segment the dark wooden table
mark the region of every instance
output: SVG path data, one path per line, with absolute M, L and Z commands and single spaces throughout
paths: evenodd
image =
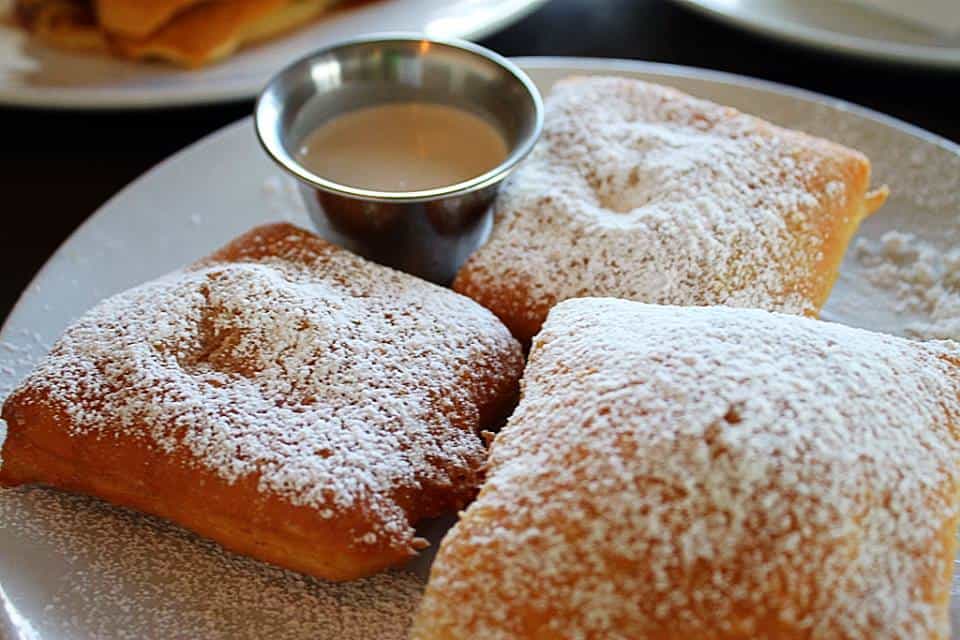
M 782 44 L 729 28 L 662 0 L 554 0 L 524 20 L 481 43 L 507 56 L 551 55 L 630 58 L 717 69 L 777 81 L 829 94 L 885 112 L 960 142 L 960 108 L 953 92 L 960 80 L 960 73 L 938 72 L 850 60 Z M 0 166 L 3 224 L 0 247 L 0 318 L 5 318 L 23 288 L 61 242 L 116 191 L 172 152 L 251 112 L 251 101 L 208 107 L 136 112 L 65 112 L 0 108 Z

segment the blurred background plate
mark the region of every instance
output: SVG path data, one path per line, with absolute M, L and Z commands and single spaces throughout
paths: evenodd
M 771 37 L 828 51 L 878 60 L 941 68 L 960 69 L 960 36 L 946 37 L 920 28 L 845 0 L 673 0 L 678 3 L 728 23 Z M 960 3 L 954 0 L 958 11 Z
M 89 499 L 37 488 L 0 490 L 0 639 L 53 640 L 84 638 L 146 638 L 261 639 L 403 640 L 407 618 L 415 607 L 435 548 L 449 522 L 433 522 L 421 532 L 434 544 L 404 571 L 390 572 L 368 582 L 331 585 L 231 554 L 173 525 Z M 254 225 L 283 220 L 309 226 L 295 187 L 260 150 L 248 117 L 173 155 L 117 194 L 67 240 L 28 286 L 0 332 L 0 399 L 30 370 L 70 321 L 107 296 L 196 260 Z M 575 74 L 615 74 L 663 83 L 862 150 L 873 160 L 874 182 L 889 184 L 892 194 L 887 204 L 861 227 L 858 238 L 873 243 L 891 230 L 907 231 L 940 250 L 960 245 L 960 146 L 896 119 L 829 97 L 740 76 L 670 65 L 601 59 L 523 58 L 517 60 L 545 94 L 559 78 Z M 851 249 L 823 315 L 828 320 L 902 335 L 922 314 L 900 312 L 890 291 L 874 287 Z M 956 640 L 959 599 L 955 595 L 952 610 Z
M 543 4 L 547 0 L 368 0 L 356 6 L 337 10 L 300 29 L 239 51 L 220 63 L 197 70 L 184 70 L 169 66 L 125 61 L 98 54 L 71 53 L 53 49 L 31 40 L 26 32 L 9 21 L 0 21 L 0 104 L 60 108 L 137 108 L 212 103 L 245 99 L 255 96 L 273 73 L 291 61 L 313 50 L 340 40 L 373 32 L 392 31 L 423 32 L 433 37 L 482 38 L 520 19 Z M 0 0 L 0 15 L 8 15 L 13 0 Z

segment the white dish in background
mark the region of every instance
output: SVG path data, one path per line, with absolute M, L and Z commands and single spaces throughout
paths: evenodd
M 88 499 L 41 489 L 0 491 L 0 637 L 33 640 L 90 637 L 151 637 L 258 638 L 266 634 L 286 638 L 399 638 L 431 559 L 428 552 L 410 568 L 422 578 L 394 572 L 371 582 L 342 586 L 325 584 L 226 553 L 176 527 Z M 228 127 L 173 156 L 121 191 L 70 237 L 29 285 L 0 333 L 0 398 L 23 375 L 71 320 L 104 297 L 195 260 L 255 224 L 284 219 L 308 224 L 295 192 L 258 147 L 249 118 Z M 873 159 L 876 183 L 889 183 L 893 194 L 886 206 L 864 224 L 859 236 L 874 239 L 891 229 L 908 230 L 940 248 L 955 246 L 960 238 L 960 147 L 899 121 L 830 98 L 751 79 L 687 68 L 626 61 L 532 58 L 519 61 L 544 93 L 558 78 L 577 73 L 618 74 L 661 82 L 860 149 Z M 824 317 L 862 327 L 899 333 L 916 317 L 896 313 L 890 294 L 870 286 L 853 256 L 849 255 Z M 437 523 L 427 535 L 436 544 L 445 527 Z
M 864 6 L 845 0 L 674 0 L 678 3 L 725 22 L 771 37 L 828 51 L 884 61 L 954 69 L 960 68 L 960 36 L 945 36 Z
M 542 5 L 547 0 L 375 0 L 355 7 L 336 10 L 297 30 L 241 50 L 220 63 L 196 70 L 186 70 L 166 65 L 127 61 L 95 53 L 74 53 L 57 50 L 31 40 L 25 31 L 7 21 L 0 21 L 0 105 L 64 108 L 139 108 L 211 103 L 253 98 L 274 73 L 296 58 L 340 40 L 375 32 L 392 31 L 422 32 L 432 37 L 480 39 L 518 20 Z M 14 0 L 0 0 L 0 16 L 6 16 Z

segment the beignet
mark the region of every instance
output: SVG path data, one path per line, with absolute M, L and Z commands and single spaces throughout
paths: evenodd
M 0 484 L 39 483 L 94 496 L 170 519 L 239 552 L 320 577 L 337 580 L 358 577 L 407 560 L 426 542 L 414 535 L 413 522 L 459 508 L 475 495 L 486 455 L 478 430 L 496 425 L 513 403 L 523 363 L 519 345 L 492 314 L 467 298 L 418 279 L 366 261 L 293 226 L 281 224 L 255 228 L 200 263 L 107 299 L 74 323 L 2 407 L 9 433 L 3 445 Z
M 869 194 L 870 164 L 862 154 L 834 143 L 775 126 L 757 118 L 665 87 L 627 78 L 591 77 L 561 80 L 547 99 L 543 138 L 505 186 L 496 204 L 491 239 L 466 262 L 452 286 L 495 312 L 520 340 L 527 341 L 538 331 L 550 307 L 567 297 L 608 296 L 661 304 L 745 306 L 815 316 L 828 296 L 847 245 L 861 221 L 885 201 L 885 188 Z
M 39 40 L 60 49 L 110 52 L 121 57 L 138 60 L 161 60 L 185 67 L 201 67 L 228 57 L 239 48 L 294 29 L 330 10 L 340 0 L 14 0 L 14 14 L 20 24 Z
M 556 305 L 534 343 L 522 383 L 522 402 L 493 443 L 487 478 L 479 496 L 442 542 L 412 635 L 416 640 L 505 639 L 649 640 L 948 639 L 948 607 L 958 519 L 960 376 L 956 343 L 921 343 L 795 316 L 743 309 L 662 307 L 621 300 L 587 298 Z
M 109 38 L 111 50 L 122 57 L 137 60 L 161 60 L 184 67 L 195 68 L 211 64 L 229 57 L 238 49 L 295 29 L 330 10 L 337 0 L 231 0 L 227 2 L 201 2 L 183 11 L 145 37 L 135 38 L 113 35 Z

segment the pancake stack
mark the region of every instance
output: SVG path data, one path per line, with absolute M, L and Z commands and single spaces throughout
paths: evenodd
M 225 58 L 242 46 L 268 38 L 306 23 L 336 4 L 339 0 L 16 0 L 15 10 L 18 21 L 37 38 L 57 48 L 86 51 L 106 51 L 125 58 L 140 60 L 158 60 L 189 68 L 204 66 Z

